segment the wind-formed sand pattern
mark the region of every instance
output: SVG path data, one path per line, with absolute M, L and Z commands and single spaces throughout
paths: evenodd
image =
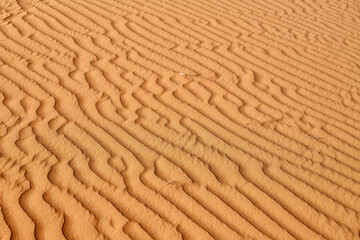
M 90 240 L 94 239 L 115 240 L 231 240 L 270 240 L 360 239 L 360 1 L 351 0 L 0 0 L 0 240 Z

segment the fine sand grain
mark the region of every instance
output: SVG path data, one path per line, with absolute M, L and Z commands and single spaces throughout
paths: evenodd
M 360 1 L 356 0 L 0 0 L 0 240 L 90 240 L 94 239 L 115 240 L 239 240 L 277 240 L 360 239 Z

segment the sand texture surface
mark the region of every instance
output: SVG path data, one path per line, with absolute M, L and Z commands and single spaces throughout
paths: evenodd
M 360 1 L 356 0 L 0 0 L 0 240 L 192 240 L 284 240 L 360 240 Z

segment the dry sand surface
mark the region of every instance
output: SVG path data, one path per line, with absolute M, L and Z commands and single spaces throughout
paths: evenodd
M 218 239 L 277 240 L 360 239 L 360 0 L 0 0 L 0 240 L 67 240 L 113 239 L 126 240 L 197 240 Z

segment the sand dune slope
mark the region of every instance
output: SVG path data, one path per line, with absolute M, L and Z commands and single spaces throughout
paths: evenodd
M 352 0 L 74 0 L 0 0 L 0 240 L 65 239 L 71 240 L 110 239 L 139 240 L 216 239 L 279 240 L 360 239 L 360 1 Z

